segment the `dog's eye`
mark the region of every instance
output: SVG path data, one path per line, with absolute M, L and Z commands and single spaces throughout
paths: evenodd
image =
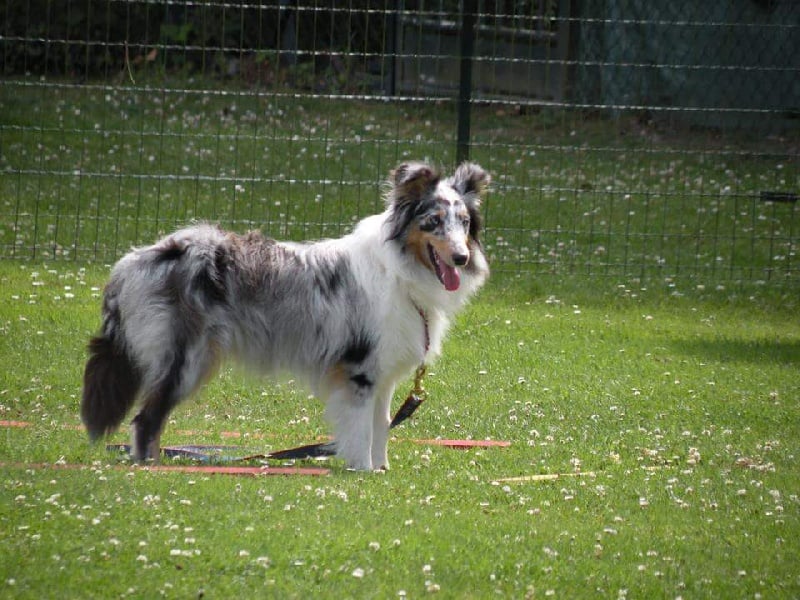
M 470 218 L 468 217 L 463 217 L 461 220 L 463 228 L 465 229 L 469 229 L 470 223 Z
M 432 215 L 424 220 L 421 224 L 420 228 L 425 231 L 431 231 L 437 228 L 441 223 L 441 218 L 437 215 Z

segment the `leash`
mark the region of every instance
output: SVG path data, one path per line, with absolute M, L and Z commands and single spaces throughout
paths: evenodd
M 424 336 L 424 348 L 423 361 L 417 368 L 415 373 L 414 384 L 412 389 L 390 423 L 390 429 L 395 427 L 413 415 L 416 410 L 427 398 L 427 393 L 423 385 L 426 372 L 426 366 L 424 359 L 430 348 L 430 337 L 428 319 L 426 314 L 417 304 L 412 301 L 423 322 Z
M 424 378 L 427 368 L 423 357 L 423 361 L 416 369 L 413 387 L 391 421 L 389 428 L 393 429 L 412 416 L 417 409 L 427 398 L 427 392 L 424 387 Z M 268 453 L 267 458 L 281 460 L 329 457 L 336 454 L 335 442 L 326 442 L 322 443 L 310 444 L 284 450 Z M 421 308 L 413 303 L 423 321 L 424 335 L 424 357 L 428 353 L 430 346 L 430 338 L 428 320 L 427 316 Z
M 423 384 L 424 376 L 426 372 L 426 366 L 423 362 L 417 369 L 415 375 L 414 386 L 393 418 L 390 424 L 390 429 L 395 427 L 407 419 L 411 417 L 416 410 L 427 398 L 427 392 L 424 388 Z

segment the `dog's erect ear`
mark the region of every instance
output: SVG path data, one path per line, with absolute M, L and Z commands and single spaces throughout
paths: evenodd
M 472 202 L 476 205 L 480 204 L 481 199 L 491 181 L 490 174 L 477 164 L 469 162 L 465 162 L 459 165 L 451 179 L 451 185 L 463 196 L 472 196 Z
M 402 237 L 427 191 L 436 186 L 441 178 L 440 173 L 434 168 L 424 163 L 418 162 L 408 162 L 400 165 L 390 173 L 388 182 L 389 188 L 386 198 L 387 204 L 391 209 L 391 215 L 389 220 L 390 230 L 388 239 L 392 240 Z
M 419 197 L 427 189 L 435 185 L 439 181 L 441 176 L 437 170 L 427 164 L 419 162 L 411 162 L 401 164 L 390 173 L 390 183 L 393 189 L 395 199 L 406 197 Z

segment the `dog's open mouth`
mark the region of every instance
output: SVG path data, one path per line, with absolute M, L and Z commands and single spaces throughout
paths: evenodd
M 454 291 L 458 289 L 460 285 L 460 274 L 457 268 L 444 262 L 432 246 L 428 243 L 428 248 L 430 259 L 435 271 L 436 276 L 444 286 L 447 291 Z

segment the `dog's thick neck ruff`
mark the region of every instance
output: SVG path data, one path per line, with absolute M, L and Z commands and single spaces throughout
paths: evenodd
M 326 415 L 335 430 L 335 453 L 353 469 L 376 469 L 388 467 L 387 447 L 391 402 L 395 386 L 417 368 L 438 355 L 451 318 L 484 283 L 489 269 L 480 242 L 481 221 L 479 208 L 490 179 L 482 167 L 466 162 L 447 177 L 423 162 L 398 165 L 388 178 L 385 212 L 363 219 L 351 234 L 338 239 L 312 243 L 277 242 L 256 233 L 241 235 L 201 224 L 177 231 L 151 246 L 132 251 L 116 264 L 104 293 L 102 330 L 91 342 L 84 378 L 82 417 L 93 439 L 113 431 L 136 403 L 140 408 L 132 423 L 132 455 L 137 459 L 156 458 L 160 433 L 171 411 L 214 373 L 221 360 L 229 356 L 260 372 L 288 372 L 305 380 L 326 405 Z

